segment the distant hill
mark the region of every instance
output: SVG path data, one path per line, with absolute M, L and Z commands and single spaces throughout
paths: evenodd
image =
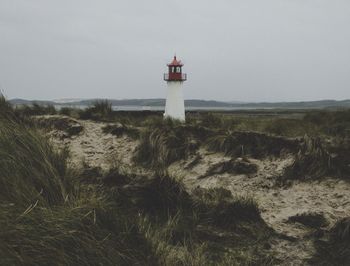
M 185 100 L 186 107 L 197 108 L 212 108 L 253 109 L 275 108 L 278 109 L 297 109 L 320 108 L 350 108 L 350 100 L 343 100 L 339 101 L 333 100 L 308 101 L 294 102 L 258 102 L 254 103 L 234 102 L 226 102 L 210 100 L 205 100 L 191 99 L 189 100 Z M 43 105 L 50 105 L 63 106 L 67 105 L 72 106 L 88 106 L 101 99 L 90 99 L 74 101 L 70 100 L 66 102 L 64 100 L 54 101 L 41 101 L 18 99 L 13 99 L 9 101 L 15 105 L 29 105 L 35 103 Z M 157 107 L 165 105 L 165 99 L 158 98 L 154 99 L 126 99 L 120 100 L 108 99 L 112 104 L 114 106 L 121 106 L 150 107 L 152 106 Z
M 30 105 L 34 103 L 36 103 L 42 105 L 55 105 L 55 102 L 51 101 L 34 100 L 29 100 L 14 98 L 16 99 L 13 99 L 9 100 L 9 102 L 15 105 Z

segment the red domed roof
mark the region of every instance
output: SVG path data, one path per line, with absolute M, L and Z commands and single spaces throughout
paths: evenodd
M 180 60 L 177 60 L 176 56 L 174 56 L 173 61 L 169 64 L 167 65 L 170 66 L 183 66 L 183 65 Z

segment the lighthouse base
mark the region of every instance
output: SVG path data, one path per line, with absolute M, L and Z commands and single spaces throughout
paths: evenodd
M 177 119 L 175 120 L 185 121 L 185 113 L 184 100 L 183 95 L 182 82 L 178 81 L 168 81 L 167 84 L 167 94 L 165 110 L 164 117 L 166 118 Z

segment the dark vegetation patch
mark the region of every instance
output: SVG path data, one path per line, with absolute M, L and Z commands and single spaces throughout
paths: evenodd
M 127 181 L 126 177 L 117 170 L 112 170 L 116 181 L 112 189 L 115 200 L 130 210 L 134 210 L 146 216 L 148 222 L 173 228 L 168 233 L 168 240 L 171 245 L 183 245 L 189 241 L 196 243 L 204 243 L 208 245 L 205 252 L 206 263 L 219 262 L 227 253 L 227 249 L 240 251 L 241 257 L 237 254 L 230 259 L 230 263 L 247 263 L 252 259 L 260 262 L 271 256 L 261 251 L 273 234 L 272 230 L 268 228 L 262 219 L 257 205 L 251 198 L 233 197 L 230 191 L 223 189 L 196 189 L 191 195 L 187 193 L 182 184 L 166 175 L 156 175 L 152 177 L 134 176 Z M 255 247 L 250 246 L 253 242 Z M 246 241 L 241 241 L 243 237 Z
M 116 201 L 123 204 L 126 207 L 130 209 L 152 215 L 166 218 L 174 215 L 180 210 L 190 211 L 193 206 L 189 195 L 185 190 L 182 184 L 166 175 L 156 175 L 151 177 L 143 176 L 127 175 L 118 169 L 111 169 L 103 178 L 103 183 L 111 187 Z
M 311 264 L 316 265 L 349 265 L 350 257 L 350 217 L 344 218 L 337 222 L 326 235 L 323 239 L 315 240 L 316 253 L 310 261 Z
M 328 225 L 328 222 L 322 213 L 310 212 L 305 212 L 307 213 L 303 213 L 299 214 L 289 217 L 288 221 L 293 222 L 297 222 L 309 227 L 313 228 L 317 228 L 315 229 Z
M 216 188 L 208 189 L 196 188 L 193 192 L 193 196 L 196 201 L 196 208 L 201 214 L 203 218 L 207 223 L 224 228 L 231 228 L 243 221 L 254 222 L 260 222 L 264 223 L 260 215 L 260 212 L 258 206 L 255 201 L 250 198 L 246 198 L 242 197 L 234 198 L 229 190 L 222 188 Z
M 246 158 L 239 158 L 235 159 L 230 159 L 232 160 L 217 163 L 211 166 L 208 170 L 201 178 L 217 174 L 229 173 L 232 174 L 244 174 L 248 175 L 256 173 L 258 169 L 257 165 L 250 162 L 250 160 Z

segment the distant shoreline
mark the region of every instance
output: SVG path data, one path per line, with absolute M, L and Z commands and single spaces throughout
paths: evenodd
M 216 110 L 221 111 L 244 110 L 253 110 L 260 109 L 265 110 L 282 109 L 286 109 L 290 110 L 295 109 L 314 109 L 335 108 L 333 109 L 342 108 L 350 108 L 350 100 L 325 100 L 315 101 L 293 102 L 257 102 L 255 103 L 229 102 L 199 100 L 185 100 L 185 104 L 186 110 Z M 164 111 L 165 99 L 133 99 L 119 100 L 107 99 L 111 104 L 114 110 L 129 111 Z M 80 108 L 85 108 L 92 105 L 97 101 L 103 100 L 105 99 L 91 99 L 72 102 L 73 101 L 66 102 L 44 101 L 17 99 L 13 99 L 9 101 L 14 105 L 20 106 L 21 105 L 31 105 L 35 103 L 42 105 L 52 105 L 59 109 L 63 107 Z

